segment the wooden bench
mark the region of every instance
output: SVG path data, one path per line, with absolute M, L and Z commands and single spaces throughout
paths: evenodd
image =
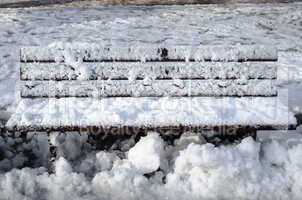
M 21 49 L 20 68 L 20 90 L 21 100 L 15 112 L 5 126 L 10 130 L 23 132 L 34 131 L 86 131 L 91 132 L 96 131 L 104 133 L 108 130 L 121 134 L 145 130 L 167 131 L 172 129 L 181 131 L 192 130 L 213 130 L 223 132 L 227 126 L 231 130 L 244 130 L 255 131 L 259 129 L 286 129 L 295 127 L 296 120 L 288 108 L 279 101 L 275 84 L 277 77 L 278 57 L 276 48 L 265 46 L 201 46 L 190 48 L 182 46 L 166 47 L 104 47 L 97 45 L 66 44 L 43 47 L 26 47 Z

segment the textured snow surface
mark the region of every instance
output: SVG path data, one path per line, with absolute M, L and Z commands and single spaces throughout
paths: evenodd
M 37 200 L 46 199 L 95 199 L 175 199 L 179 200 L 188 199 L 271 199 L 300 199 L 302 194 L 301 172 L 302 168 L 301 158 L 302 154 L 302 142 L 291 145 L 282 140 L 273 140 L 260 143 L 255 141 L 251 138 L 247 138 L 237 144 L 217 147 L 204 141 L 199 137 L 188 134 L 177 140 L 173 146 L 167 144 L 155 133 L 149 133 L 125 153 L 129 156 L 122 156 L 121 152 L 87 151 L 83 147 L 76 157 L 62 157 L 55 161 L 55 173 L 49 174 L 44 167 L 16 169 L 0 174 L 0 199 L 12 199 L 16 200 L 31 199 Z M 84 145 L 86 136 L 81 136 L 75 133 L 72 139 L 60 135 L 61 145 L 58 149 L 62 152 L 69 151 L 76 145 Z M 0 137 L 0 145 L 7 144 Z M 139 156 L 144 156 L 143 160 L 137 160 Z M 7 159 L 7 164 L 11 164 L 11 159 Z M 4 167 L 5 163 L 1 162 L 0 167 Z M 25 156 L 20 156 L 19 161 Z M 132 144 L 131 139 L 127 143 Z
M 1 9 L 0 14 L 1 31 L 0 36 L 0 108 L 13 112 L 19 99 L 15 94 L 15 89 L 18 89 L 19 63 L 20 48 L 26 46 L 46 46 L 53 43 L 59 46 L 58 42 L 78 42 L 104 46 L 108 47 L 113 46 L 128 47 L 133 45 L 138 46 L 168 46 L 179 45 L 186 46 L 209 45 L 249 45 L 253 44 L 260 45 L 273 45 L 279 50 L 278 75 L 281 79 L 280 86 L 289 92 L 290 108 L 296 112 L 301 112 L 301 98 L 294 98 L 298 95 L 295 91 L 302 88 L 301 84 L 294 84 L 294 82 L 301 82 L 302 72 L 301 68 L 302 62 L 301 57 L 302 45 L 301 39 L 302 3 L 293 3 L 293 4 L 237 5 L 226 6 L 222 5 L 167 6 L 137 7 L 133 6 L 123 7 L 105 7 L 94 5 L 84 9 L 79 8 L 51 7 L 46 7 L 22 9 Z M 289 99 L 285 98 L 281 100 L 287 103 Z
M 277 98 L 271 97 L 254 97 L 250 98 L 246 97 L 238 98 L 227 97 L 223 98 L 201 97 L 195 97 L 191 98 L 186 97 L 182 98 L 110 98 L 98 99 L 82 98 L 42 99 L 24 99 L 20 102 L 16 111 L 7 124 L 8 127 L 20 126 L 33 127 L 49 127 L 72 126 L 102 126 L 106 127 L 111 126 L 135 126 L 142 127 L 190 125 L 192 126 L 231 125 L 284 125 L 297 123 L 292 113 Z

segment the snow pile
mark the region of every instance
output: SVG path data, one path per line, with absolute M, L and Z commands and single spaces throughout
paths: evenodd
M 21 167 L 25 165 L 34 167 L 41 166 L 46 166 L 49 154 L 48 153 L 49 146 L 48 145 L 48 136 L 44 133 L 38 133 L 40 134 L 33 133 L 29 133 L 25 136 L 16 134 L 15 135 L 1 134 L 0 137 L 0 172 L 4 170 L 5 171 L 13 168 L 17 168 Z
M 164 143 L 163 141 L 157 133 L 153 133 L 146 137 L 141 138 L 139 142 L 132 148 L 130 150 L 128 154 L 128 160 L 140 171 L 145 174 L 153 172 L 157 170 L 162 165 L 163 165 L 164 148 Z
M 180 153 L 175 162 L 175 173 L 167 175 L 167 183 L 169 188 L 180 190 L 179 194 L 184 196 L 191 195 L 196 199 L 243 199 L 248 197 L 250 199 L 266 199 L 279 198 L 284 199 L 288 197 L 286 180 L 274 173 L 273 174 L 265 169 L 268 166 L 263 166 L 259 157 L 260 145 L 252 140 L 252 138 L 247 138 L 236 146 L 230 148 L 224 146 L 217 148 L 210 144 L 201 145 L 191 144 L 185 150 Z
M 51 140 L 51 144 L 57 147 L 57 155 L 60 156 L 67 158 L 70 160 L 74 160 L 80 156 L 85 145 L 89 145 L 85 142 L 87 142 L 87 134 L 82 134 L 82 135 L 76 132 L 72 133 L 52 133 L 50 138 Z
M 73 161 L 68 158 L 61 157 L 54 162 L 55 173 L 49 174 L 44 167 L 38 168 L 32 168 L 14 169 L 8 172 L 0 174 L 0 199 L 122 199 L 299 199 L 302 194 L 302 164 L 301 160 L 302 152 L 302 144 L 287 145 L 284 141 L 275 140 L 259 143 L 248 137 L 237 144 L 217 147 L 204 141 L 201 137 L 190 134 L 186 134 L 174 142 L 174 145 L 167 145 L 157 133 L 150 133 L 133 146 L 124 156 L 122 152 L 112 151 L 88 152 L 82 151 L 82 155 Z M 71 140 L 71 142 L 64 142 L 71 144 L 69 151 L 74 148 L 75 138 L 65 136 L 64 140 Z M 65 148 L 69 148 L 67 144 Z

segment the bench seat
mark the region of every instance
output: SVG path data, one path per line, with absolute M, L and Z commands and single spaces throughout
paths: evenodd
M 20 52 L 20 86 L 19 90 L 21 99 L 16 111 L 9 120 L 6 126 L 10 131 L 18 130 L 23 132 L 34 131 L 64 131 L 82 131 L 88 128 L 90 133 L 92 128 L 107 130 L 113 128 L 123 129 L 124 127 L 152 130 L 181 128 L 181 133 L 185 129 L 212 130 L 224 133 L 216 128 L 231 127 L 239 132 L 254 132 L 260 129 L 287 129 L 296 126 L 296 120 L 293 113 L 289 112 L 288 107 L 279 102 L 276 84 L 278 63 L 278 50 L 270 45 L 202 46 L 139 46 L 123 47 L 115 46 L 107 47 L 97 44 L 73 44 L 50 45 L 45 47 L 23 47 Z
M 182 126 L 208 128 L 220 126 L 244 126 L 255 127 L 260 130 L 263 127 L 269 127 L 281 129 L 286 129 L 296 124 L 296 120 L 293 113 L 289 112 L 288 107 L 284 105 L 276 97 L 225 97 L 221 98 L 205 97 L 164 97 L 160 98 L 150 97 L 141 97 L 105 98 L 101 99 L 93 98 L 78 98 L 70 97 L 61 99 L 52 98 L 22 99 L 16 111 L 7 123 L 7 128 L 11 130 L 38 131 L 53 131 L 76 130 L 92 127 L 98 127 L 105 128 L 129 126 L 129 127 L 158 128 L 177 127 Z

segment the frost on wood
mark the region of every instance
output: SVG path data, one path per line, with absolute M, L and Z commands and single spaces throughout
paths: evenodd
M 246 62 L 242 63 L 234 62 L 184 62 L 154 62 L 150 63 L 134 62 L 119 62 L 85 63 L 76 63 L 21 63 L 21 80 L 80 80 L 117 79 L 130 79 L 134 75 L 133 79 L 143 79 L 147 77 L 151 77 L 154 79 L 171 79 L 175 78 L 184 79 L 239 79 L 243 78 L 250 79 L 275 79 L 277 76 L 277 67 L 275 62 Z
M 206 97 L 178 98 L 109 98 L 99 99 L 87 98 L 35 99 L 25 99 L 21 100 L 16 111 L 7 124 L 7 128 L 22 127 L 26 127 L 27 129 L 40 128 L 54 128 L 73 126 L 82 127 L 93 126 L 110 127 L 114 126 L 119 127 L 127 126 L 136 127 L 146 127 L 185 126 L 208 126 L 227 125 L 231 126 L 242 125 L 256 126 L 261 125 L 286 127 L 296 124 L 296 120 L 293 114 L 277 98 L 271 97 L 256 97 L 250 98 L 246 97 L 236 98 L 231 97 L 219 98 Z
M 142 97 L 152 97 L 175 96 L 277 96 L 277 90 L 274 84 L 273 80 L 192 80 L 182 80 L 178 79 L 174 80 L 155 80 L 146 78 L 148 79 L 131 81 L 125 80 L 115 80 L 81 81 L 27 81 L 22 83 L 21 90 L 21 96 L 30 98 L 35 97 L 129 97 L 133 96 Z
M 79 61 L 95 61 L 99 62 L 106 61 L 158 61 L 162 60 L 193 61 L 276 61 L 278 58 L 277 51 L 274 47 L 257 45 L 235 46 L 199 46 L 195 47 L 185 46 L 173 46 L 169 47 L 153 46 L 148 46 L 116 47 L 105 47 L 100 45 L 86 44 L 70 44 L 66 44 L 54 45 L 55 44 L 45 47 L 25 47 L 21 49 L 21 61 L 26 62 L 44 61 L 51 62 L 61 62 L 71 58 L 72 60 Z

